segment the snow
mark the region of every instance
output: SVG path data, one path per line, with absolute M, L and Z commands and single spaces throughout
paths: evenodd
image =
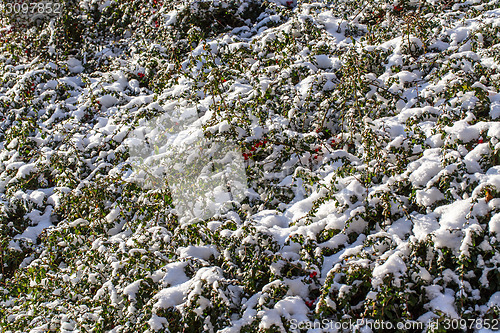
M 419 165 L 414 172 L 409 176 L 409 180 L 411 181 L 414 186 L 426 186 L 430 179 L 442 169 L 440 161 L 438 159 L 438 151 L 434 150 L 427 150 L 424 154 L 424 161 L 413 162 L 416 164 L 410 164 L 409 169 L 412 169 L 414 165 Z
M 333 61 L 328 56 L 323 54 L 324 55 L 316 55 L 315 57 L 317 66 L 322 69 L 327 69 L 333 67 Z
M 79 60 L 74 58 L 70 58 L 67 62 L 67 65 L 69 69 L 72 73 L 81 73 L 84 69 L 83 65 L 82 67 L 82 62 Z
M 161 281 L 163 285 L 169 285 L 173 286 L 181 284 L 186 282 L 189 280 L 185 274 L 184 270 L 188 262 L 175 262 L 165 266 L 165 272 L 163 276 L 160 281 Z
M 116 97 L 109 94 L 105 95 L 104 95 L 98 98 L 98 101 L 104 106 L 109 108 L 110 107 L 114 105 L 118 102 L 118 99 Z
M 443 293 L 441 292 L 442 288 L 441 286 L 432 285 L 432 286 L 427 287 L 426 292 L 432 300 L 431 300 L 429 305 L 432 309 L 436 311 L 440 311 L 448 316 L 453 319 L 457 319 L 461 317 L 456 312 L 455 304 L 454 306 L 455 301 L 454 292 L 450 289 L 446 288 Z
M 498 291 L 493 294 L 493 296 L 492 294 L 488 302 L 488 306 L 492 307 L 495 306 L 500 307 L 500 291 Z
M 495 213 L 491 218 L 489 222 L 489 231 L 493 233 L 495 233 L 500 236 L 500 213 Z
M 442 192 L 437 189 L 437 188 L 434 187 L 427 190 L 417 190 L 416 193 L 416 197 L 417 203 L 423 206 L 428 207 L 435 203 L 436 202 L 442 200 L 446 199 L 445 198 Z
M 412 214 L 413 229 L 413 233 L 418 240 L 423 241 L 433 232 L 439 229 L 440 226 L 437 220 L 436 214 L 430 214 L 426 215 L 418 214 Z
M 164 328 L 164 324 L 168 324 L 168 320 L 166 318 L 162 317 L 160 317 L 154 313 L 153 313 L 151 317 L 148 322 L 148 324 L 151 328 L 152 329 L 156 331 L 162 330 Z
M 275 310 L 282 316 L 291 318 L 291 317 L 295 318 L 299 321 L 306 321 L 309 319 L 306 315 L 309 311 L 302 298 L 296 296 L 291 297 L 287 297 L 282 300 L 278 301 L 274 307 Z M 264 325 L 265 327 L 269 327 L 265 324 Z
M 29 163 L 31 164 L 26 164 L 20 167 L 19 168 L 15 177 L 16 178 L 25 178 L 31 174 L 37 171 L 36 164 L 37 163 Z
M 77 219 L 72 222 L 68 224 L 70 225 L 68 226 L 75 227 L 82 225 L 89 225 L 89 222 L 87 220 L 80 218 Z
M 496 119 L 500 117 L 500 93 L 494 93 L 489 96 L 489 98 L 491 103 L 490 106 L 490 114 L 492 119 Z
M 121 210 L 118 208 L 113 208 L 110 212 L 106 217 L 106 219 L 108 222 L 112 222 L 117 219 L 117 218 L 119 215 Z
M 38 237 L 42 232 L 45 229 L 52 226 L 51 218 L 53 207 L 51 206 L 47 206 L 44 212 L 34 209 L 25 216 L 32 222 L 33 226 L 27 227 L 25 231 L 21 234 L 15 236 L 14 239 L 25 239 L 33 243 L 35 243 Z M 9 246 L 16 248 L 17 247 L 12 240 Z
M 366 314 L 367 306 L 381 307 L 379 293 L 389 286 L 400 303 L 407 292 L 418 292 L 425 313 L 418 319 L 425 322 L 443 315 L 457 319 L 465 310 L 478 318 L 500 304 L 500 293 L 476 286 L 493 286 L 490 272 L 498 268 L 500 224 L 500 168 L 497 164 L 500 147 L 500 94 L 498 90 L 498 60 L 486 29 L 499 26 L 500 10 L 470 10 L 473 3 L 486 8 L 480 1 L 467 2 L 425 17 L 440 29 L 405 36 L 407 8 L 418 4 L 410 1 L 399 15 L 393 4 L 386 4 L 379 22 L 373 23 L 374 8 L 355 2 L 332 4 L 275 0 L 257 17 L 219 31 L 197 43 L 196 29 L 180 31 L 187 12 L 200 16 L 206 5 L 190 0 L 177 9 L 167 2 L 149 12 L 150 3 L 131 15 L 140 29 L 128 28 L 115 40 L 104 35 L 97 48 L 87 35 L 77 56 L 61 54 L 53 39 L 61 33 L 53 24 L 43 31 L 51 58 L 11 55 L 5 43 L 0 46 L 0 218 L 6 231 L 8 263 L 22 261 L 15 276 L 31 290 L 14 291 L 11 276 L 1 276 L 7 324 L 28 323 L 25 330 L 44 331 L 56 321 L 56 330 L 83 330 L 79 317 L 94 323 L 102 319 L 97 306 L 113 307 L 113 333 L 133 324 L 135 313 L 147 314 L 142 323 L 154 331 L 172 330 L 165 313 L 173 311 L 204 324 L 203 331 L 237 332 L 247 325 L 264 329 L 288 330 L 291 320 L 311 322 L 319 310 L 344 318 Z M 186 176 L 187 164 L 179 162 L 156 169 L 161 186 L 143 186 L 147 165 L 173 155 L 173 145 L 186 149 L 188 160 L 209 168 L 198 151 L 185 148 L 205 136 L 233 144 L 235 155 L 225 155 L 223 160 L 240 163 L 244 181 L 211 184 L 205 193 L 196 187 L 199 179 Z M 177 195 L 189 202 L 195 218 L 187 223 L 173 189 L 175 180 L 188 184 Z M 92 284 L 88 309 L 66 291 L 87 283 Z M 80 2 L 89 8 L 95 3 L 103 16 L 119 3 L 104 1 Z M 163 116 L 183 129 L 176 132 L 151 120 Z M 211 208 L 228 204 L 228 210 L 206 213 L 200 202 L 207 199 Z M 56 258 L 59 267 L 51 267 L 50 281 L 57 281 L 57 289 L 48 281 L 46 264 Z M 459 260 L 470 260 L 476 266 L 464 272 Z M 464 296 L 475 305 L 466 310 L 459 299 Z M 225 11 L 233 10 L 227 3 L 214 1 L 206 6 L 222 5 Z M 214 312 L 223 319 L 220 327 L 213 326 Z M 241 201 L 225 190 L 239 188 Z M 351 304 L 350 297 L 359 291 L 359 304 Z M 58 316 L 59 302 L 64 303 L 65 316 Z M 33 308 L 44 308 L 43 316 L 35 317 Z M 0 28 L 2 39 L 11 38 L 7 29 Z M 196 38 L 184 49 L 177 46 L 191 38 Z M 243 14 L 248 3 L 243 0 L 238 10 Z M 135 157 L 130 153 L 132 148 L 143 148 Z M 408 40 L 418 48 L 407 51 Z M 146 38 L 141 31 L 153 31 Z
M 186 296 L 192 288 L 201 287 L 197 282 L 201 279 L 207 281 L 207 283 L 211 284 L 219 279 L 219 275 L 217 271 L 212 268 L 201 268 L 192 279 L 182 283 L 160 290 L 154 298 L 158 301 L 154 304 L 154 308 L 160 308 L 165 309 L 177 306 L 181 304 Z
M 389 257 L 383 264 L 375 267 L 372 273 L 373 277 L 372 281 L 372 285 L 376 286 L 380 286 L 383 282 L 384 277 L 390 274 L 392 274 L 395 278 L 396 283 L 395 284 L 396 286 L 400 286 L 399 277 L 406 272 L 406 265 L 400 256 L 398 252 L 396 252 Z
M 30 195 L 30 200 L 39 206 L 42 206 L 44 200 L 46 196 L 47 195 L 43 192 L 45 191 L 35 190 Z
M 217 250 L 212 246 L 190 246 L 188 247 L 182 247 L 177 250 L 178 254 L 180 258 L 186 258 L 190 257 L 207 260 L 212 256 L 217 256 L 218 254 Z
M 136 295 L 138 292 L 142 282 L 142 280 L 138 280 L 130 284 L 123 289 L 123 293 L 128 296 L 129 300 L 135 299 Z

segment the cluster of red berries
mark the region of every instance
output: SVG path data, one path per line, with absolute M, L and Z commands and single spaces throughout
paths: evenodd
M 250 148 L 250 152 L 248 153 L 244 153 L 242 154 L 245 160 L 247 160 L 253 156 L 253 152 L 255 152 L 260 146 L 264 146 L 267 142 L 267 140 L 261 140 L 256 143 Z
M 142 79 L 142 77 L 143 79 L 145 75 L 142 73 L 140 72 L 136 75 L 138 75 L 138 77 Z
M 316 159 L 314 160 L 318 159 L 319 155 L 317 154 L 320 152 L 320 148 L 318 146 L 315 150 L 315 153 L 317 153 L 313 155 L 313 159 Z
M 315 302 L 315 300 L 309 300 L 311 301 L 306 301 L 305 304 L 310 308 L 312 308 Z

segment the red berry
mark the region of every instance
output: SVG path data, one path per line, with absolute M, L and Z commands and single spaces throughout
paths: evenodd
M 310 278 L 314 278 L 317 274 L 317 272 L 316 271 L 312 271 L 314 272 L 310 273 L 309 277 L 310 275 Z
M 305 303 L 308 307 L 312 307 L 314 303 L 314 301 L 312 300 L 308 301 L 305 302 Z
M 482 138 L 481 137 L 478 141 L 479 144 L 482 144 L 484 142 Z

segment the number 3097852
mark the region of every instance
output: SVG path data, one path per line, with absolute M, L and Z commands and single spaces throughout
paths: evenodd
M 62 8 L 61 3 L 53 2 L 35 2 L 31 3 L 25 2 L 22 3 L 0 2 L 0 11 L 7 15 L 12 14 L 60 14 Z

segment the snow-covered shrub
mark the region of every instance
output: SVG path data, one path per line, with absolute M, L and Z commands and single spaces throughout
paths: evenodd
M 94 1 L 67 2 L 61 15 L 35 28 L 8 26 L 9 18 L 2 16 L 0 33 L 0 326 L 5 332 L 72 331 L 268 332 L 295 331 L 294 323 L 348 322 L 356 319 L 419 322 L 427 324 L 454 319 L 496 319 L 500 313 L 499 235 L 500 231 L 500 135 L 499 24 L 498 1 L 461 2 L 409 1 L 195 1 Z M 231 143 L 241 151 L 248 182 L 244 199 L 230 210 L 193 223 L 181 223 L 169 186 L 147 189 L 138 185 L 126 141 L 136 130 L 156 117 L 174 112 L 198 114 L 205 138 Z

